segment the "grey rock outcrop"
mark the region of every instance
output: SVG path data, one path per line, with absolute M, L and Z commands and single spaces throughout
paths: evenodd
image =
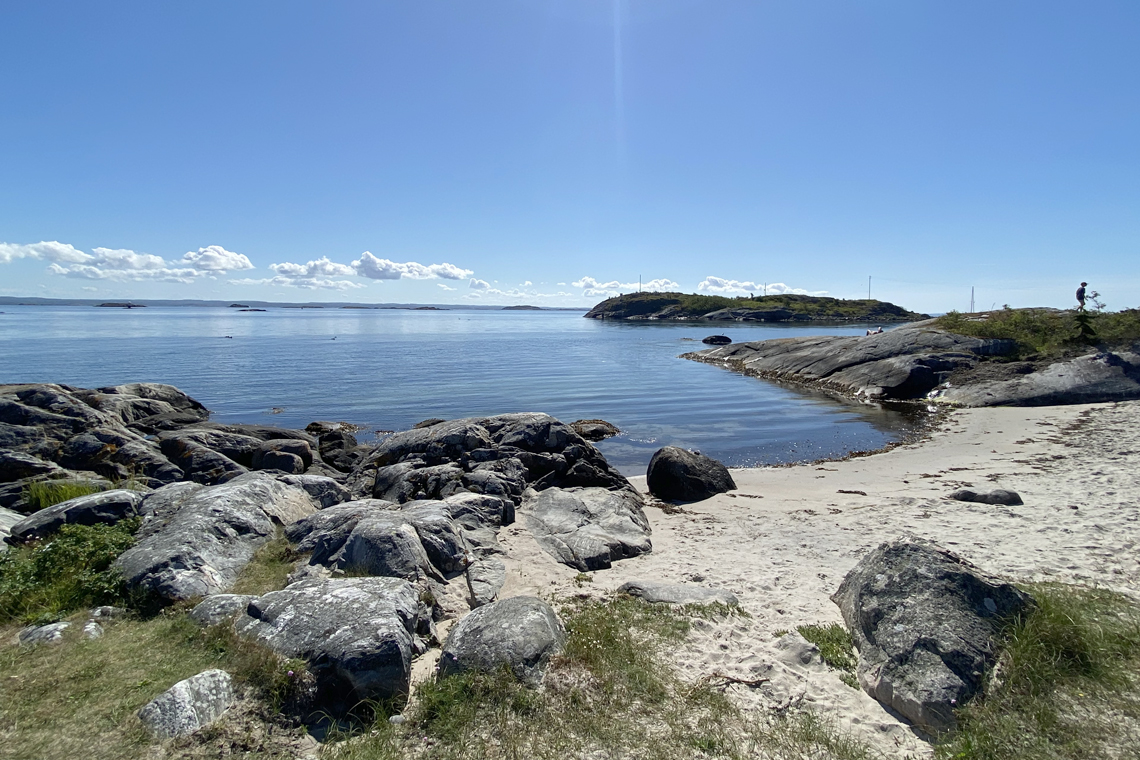
M 972 383 L 968 385 L 940 388 L 932 395 L 937 401 L 953 405 L 972 407 L 997 406 L 1034 406 L 1105 402 L 1140 398 L 1140 355 L 1130 352 L 1102 352 L 1055 363 L 1036 372 L 1009 379 Z
M 663 603 L 684 605 L 691 604 L 707 604 L 716 603 L 733 606 L 739 605 L 737 597 L 728 591 L 687 584 L 675 584 L 656 581 L 639 580 L 626 582 L 619 587 L 617 591 L 653 603 Z
M 960 489 L 951 493 L 948 498 L 959 501 L 1010 506 L 1022 505 L 1024 502 L 1018 493 L 1010 490 L 998 489 L 988 492 L 979 492 L 969 489 Z
M 319 702 L 331 706 L 351 706 L 364 699 L 386 699 L 408 693 L 415 635 L 429 620 L 415 586 L 401 579 L 364 577 L 300 581 L 252 600 L 235 624 L 240 634 L 254 637 L 282 656 L 304 658 L 317 679 Z
M 164 519 L 151 519 L 140 529 L 138 542 L 115 561 L 130 586 L 142 589 L 169 601 L 182 600 L 226 591 L 257 549 L 272 538 L 278 525 L 288 525 L 315 512 L 316 508 L 306 492 L 280 482 L 271 476 L 253 473 L 221 485 L 200 489 L 191 493 Z
M 985 672 L 996 659 L 996 627 L 1003 619 L 1024 612 L 1032 607 L 1032 598 L 1012 585 L 988 578 L 960 558 L 928 542 L 915 540 L 885 543 L 863 558 L 847 575 L 832 600 L 839 606 L 859 654 L 858 679 L 864 691 L 916 724 L 938 733 L 955 725 L 954 707 L 963 705 L 980 690 Z
M 41 475 L 50 475 L 62 472 L 63 468 L 56 464 L 22 452 L 10 450 L 0 450 L 0 482 L 10 482 Z
M 86 525 L 113 524 L 127 518 L 137 516 L 138 508 L 144 497 L 135 490 L 117 489 L 69 499 L 34 513 L 10 528 L 9 543 L 21 543 L 42 538 L 59 530 L 63 525 L 70 524 Z
M 492 672 L 501 667 L 507 666 L 521 682 L 535 688 L 542 682 L 549 659 L 564 649 L 566 638 L 565 630 L 551 606 L 536 597 L 513 597 L 480 607 L 469 614 L 453 627 L 444 644 L 439 665 L 440 678 L 470 670 Z
M 526 515 L 526 526 L 541 547 L 559 561 L 582 571 L 609 568 L 613 561 L 635 556 L 651 551 L 650 527 L 642 509 L 643 503 L 639 494 L 631 490 L 612 491 L 602 488 L 550 488 L 536 493 L 531 491 L 520 509 Z
M 866 398 L 879 399 L 922 397 L 948 379 L 952 370 L 971 365 L 980 357 L 1008 354 L 1015 348 L 1013 341 L 965 337 L 934 328 L 930 320 L 906 325 L 884 333 L 867 336 L 816 336 L 741 343 L 684 355 L 689 358 L 739 369 L 768 379 L 808 384 Z
M 307 441 L 299 439 L 289 439 L 273 439 L 261 442 L 252 457 L 252 466 L 254 470 L 267 469 L 281 469 L 292 474 L 299 474 L 312 465 L 314 461 L 312 449 Z M 296 457 L 298 463 L 293 470 L 285 470 L 284 464 L 288 456 Z
M 218 669 L 208 670 L 178 682 L 139 710 L 138 717 L 154 738 L 169 739 L 188 735 L 216 721 L 235 701 L 232 678 L 226 671 Z
M 349 485 L 356 483 L 357 494 L 399 502 L 428 499 L 443 499 L 462 491 L 508 498 L 518 504 L 527 486 L 540 490 L 551 487 L 593 486 L 613 489 L 630 488 L 628 481 L 610 465 L 598 451 L 569 426 L 546 414 L 525 413 L 448 421 L 395 434 L 380 443 L 367 457 L 367 465 L 355 471 Z
M 302 474 L 304 475 L 290 475 L 278 477 L 281 482 L 301 488 L 307 492 L 319 506 L 323 509 L 351 500 L 351 494 L 343 485 L 329 477 L 316 475 Z
M 465 574 L 473 606 L 491 601 L 505 580 L 505 568 L 495 556 L 501 552 L 496 536 L 497 528 L 514 520 L 514 503 L 499 497 L 468 493 L 460 493 L 443 500 L 426 500 L 398 504 L 382 500 L 366 499 L 335 505 L 296 523 L 286 529 L 287 538 L 296 543 L 298 552 L 310 553 L 310 563 L 335 569 L 416 580 L 429 579 L 441 583 Z
M 736 485 L 726 467 L 718 461 L 699 453 L 671 446 L 667 446 L 657 451 L 652 457 L 647 470 L 647 487 L 653 495 L 665 501 L 691 502 L 707 499 L 714 495 L 736 489 Z

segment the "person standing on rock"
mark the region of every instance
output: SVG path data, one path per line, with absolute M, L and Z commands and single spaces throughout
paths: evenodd
M 1076 292 L 1076 298 L 1079 304 L 1079 310 L 1084 311 L 1085 309 L 1087 282 L 1082 282 Z

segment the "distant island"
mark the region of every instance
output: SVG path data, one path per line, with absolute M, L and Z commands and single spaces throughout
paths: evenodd
M 736 298 L 692 294 L 643 292 L 627 294 L 602 301 L 585 314 L 586 318 L 606 320 L 643 321 L 725 321 L 750 322 L 798 322 L 803 321 L 900 323 L 928 319 L 928 315 L 910 311 L 891 303 L 870 299 L 850 300 L 792 294 Z
M 529 305 L 514 305 L 512 306 L 508 306 L 502 307 L 502 310 L 544 310 L 540 307 Z
M 144 308 L 146 304 L 137 304 L 129 302 L 105 302 L 97 304 L 97 307 L 118 308 Z

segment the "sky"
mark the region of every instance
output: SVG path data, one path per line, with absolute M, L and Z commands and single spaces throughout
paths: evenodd
M 967 310 L 973 287 L 978 310 L 1004 305 L 1070 307 L 1081 280 L 1112 310 L 1140 307 L 1140 2 L 837 0 L 516 0 L 384 2 L 56 2 L 0 3 L 0 295 L 25 296 L 587 306 L 620 292 L 642 289 L 733 295 L 791 292 L 887 300 L 918 311 Z

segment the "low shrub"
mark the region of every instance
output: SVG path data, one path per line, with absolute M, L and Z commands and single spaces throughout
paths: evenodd
M 841 671 L 840 678 L 851 687 L 857 688 L 855 673 L 858 662 L 854 650 L 851 636 L 847 629 L 839 624 L 833 623 L 825 626 L 815 625 L 804 625 L 797 628 L 798 633 L 819 648 L 821 659 L 832 668 Z
M 1013 309 L 1007 308 L 978 315 L 968 315 L 953 311 L 937 319 L 936 326 L 954 333 L 976 337 L 1013 340 L 1018 346 L 1013 358 L 1026 358 L 1036 355 L 1055 357 L 1086 349 L 1091 345 L 1115 346 L 1130 345 L 1140 340 L 1140 310 L 1133 309 L 1117 312 L 1075 311 L 1061 311 L 1049 309 Z
M 38 624 L 52 622 L 81 607 L 105 604 L 125 604 L 129 595 L 120 573 L 111 566 L 114 560 L 134 542 L 134 534 L 140 523 L 137 518 L 112 525 L 66 525 L 55 535 L 25 546 L 14 547 L 0 556 L 0 621 L 18 620 Z

